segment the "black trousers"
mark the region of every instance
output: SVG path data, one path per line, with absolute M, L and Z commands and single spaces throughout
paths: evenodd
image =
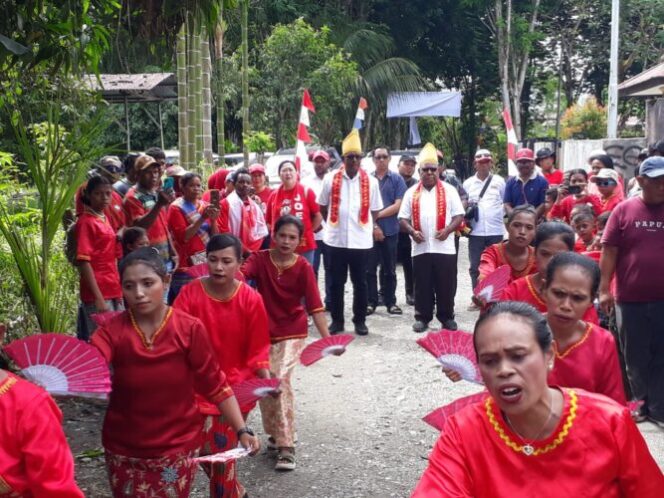
M 384 303 L 387 308 L 396 304 L 396 287 L 397 281 L 396 276 L 397 234 L 389 236 L 386 236 L 383 242 L 374 242 L 374 247 L 370 252 L 368 264 L 367 278 L 368 290 L 368 303 L 374 307 L 378 306 L 378 289 L 377 278 L 378 268 L 380 267 L 379 277 L 380 283 L 380 288 Z
M 456 255 L 425 253 L 413 257 L 414 290 L 415 306 L 415 319 L 428 324 L 433 318 L 434 303 L 436 306 L 436 317 L 441 323 L 454 317 L 454 296 L 457 285 L 457 274 Z
M 349 270 L 353 289 L 353 323 L 365 323 L 368 301 L 367 282 L 366 278 L 369 254 L 372 249 L 351 249 L 328 246 L 328 253 L 330 257 L 330 280 L 331 286 L 330 312 L 332 320 L 340 324 L 344 324 L 344 289 Z
M 411 251 L 411 240 L 409 235 L 405 233 L 399 233 L 398 237 L 397 252 L 397 260 L 402 266 L 404 275 L 405 287 L 405 292 L 407 296 L 413 296 L 414 291 L 413 288 L 413 271 Z

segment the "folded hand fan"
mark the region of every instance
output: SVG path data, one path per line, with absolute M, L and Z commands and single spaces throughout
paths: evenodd
M 448 418 L 465 407 L 483 401 L 489 395 L 487 391 L 483 391 L 478 393 L 458 399 L 451 403 L 443 406 L 431 412 L 422 419 L 425 422 L 436 429 L 442 431 Z
M 631 415 L 632 414 L 636 414 L 640 413 L 640 408 L 644 405 L 644 401 L 642 400 L 633 400 L 627 402 L 627 407 Z
M 321 339 L 314 342 L 307 346 L 302 352 L 300 360 L 303 365 L 308 366 L 327 356 L 340 353 L 345 351 L 348 344 L 354 340 L 354 337 L 350 334 L 338 334 Z
M 209 269 L 207 263 L 201 263 L 196 265 L 192 266 L 187 269 L 186 273 L 194 279 L 204 277 L 209 275 Z
M 481 379 L 477 365 L 473 342 L 472 334 L 461 331 L 440 330 L 442 331 L 429 333 L 416 341 L 421 346 L 433 355 L 443 366 L 459 373 L 463 379 L 473 382 L 481 383 Z
M 221 463 L 226 462 L 248 456 L 252 451 L 243 447 L 239 447 L 224 452 L 208 455 L 192 458 L 191 461 L 195 463 Z
M 95 313 L 91 314 L 91 318 L 99 327 L 107 325 L 110 320 L 124 312 L 122 311 L 104 311 L 106 312 Z
M 495 270 L 480 282 L 474 289 L 474 296 L 485 303 L 496 302 L 500 300 L 503 291 L 510 281 L 511 275 L 511 267 L 508 265 L 502 265 Z
M 265 397 L 278 390 L 280 385 L 281 380 L 276 378 L 272 378 L 268 379 L 252 379 L 241 382 L 233 386 L 231 386 L 239 405 L 242 406 L 250 405 L 260 399 Z
M 90 397 L 101 397 L 111 391 L 111 383 L 108 365 L 98 349 L 91 345 L 75 338 L 59 334 L 36 334 L 10 343 L 3 349 L 21 370 L 21 374 L 27 379 L 41 386 L 51 394 Z

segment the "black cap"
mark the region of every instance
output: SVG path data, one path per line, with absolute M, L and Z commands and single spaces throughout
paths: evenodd
M 654 151 L 660 154 L 660 155 L 664 155 L 664 140 L 661 140 L 656 143 L 654 149 L 656 150 Z
M 539 160 L 550 157 L 555 157 L 555 153 L 550 149 L 547 147 L 546 147 L 539 149 L 536 153 L 536 163 L 540 161 Z
M 400 159 L 400 163 L 401 162 L 411 161 L 416 163 L 417 161 L 415 157 L 411 155 L 402 155 Z

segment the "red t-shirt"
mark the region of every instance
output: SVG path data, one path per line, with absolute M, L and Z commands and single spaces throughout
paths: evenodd
M 218 300 L 207 294 L 200 278 L 183 287 L 174 303 L 174 307 L 200 319 L 205 326 L 209 335 L 213 354 L 226 375 L 231 386 L 248 379 L 255 378 L 257 369 L 269 368 L 269 356 L 270 344 L 267 315 L 260 294 L 244 283 L 240 283 L 234 295 L 225 301 Z M 205 414 L 218 414 L 216 407 L 199 399 L 199 409 Z M 254 406 L 241 406 L 243 413 L 249 412 Z
M 572 210 L 576 205 L 583 204 L 587 204 L 591 206 L 596 217 L 602 212 L 602 208 L 600 199 L 597 195 L 589 194 L 578 199 L 574 196 L 570 195 L 566 197 L 559 203 L 555 203 L 547 215 L 547 219 L 560 219 L 569 224 Z
M 664 203 L 657 205 L 648 205 L 639 197 L 624 200 L 613 210 L 603 233 L 602 243 L 619 248 L 615 273 L 617 282 L 616 297 L 618 302 L 641 302 L 664 301 L 664 280 L 657 269 L 662 268 L 662 254 L 664 254 Z
M 199 445 L 203 420 L 198 411 L 194 396 L 196 392 L 217 404 L 233 394 L 214 356 L 205 328 L 199 320 L 177 309 L 169 308 L 167 315 L 149 343 L 128 310 L 113 318 L 104 326 L 100 326 L 90 340 L 113 367 L 112 390 L 103 428 L 102 439 L 104 447 L 114 453 L 137 458 L 154 458 L 192 450 Z
M 39 498 L 43 497 L 56 498 L 84 498 L 74 479 L 74 464 L 72 455 L 62 428 L 62 413 L 47 392 L 25 380 L 10 374 L 0 384 L 0 496 L 4 497 Z
M 126 225 L 126 218 L 123 206 L 123 198 L 114 189 L 112 192 L 110 205 L 104 210 L 104 215 L 108 218 L 109 223 L 116 233 Z M 85 206 L 82 201 L 82 193 L 87 185 L 87 181 L 80 186 L 75 195 L 75 205 L 76 215 L 79 216 L 85 211 Z
M 275 190 L 268 187 L 266 186 L 261 192 L 257 192 L 256 195 L 260 199 L 263 206 L 266 206 L 272 193 Z
M 559 185 L 563 183 L 564 175 L 561 170 L 554 169 L 549 173 L 542 171 L 542 174 L 548 182 L 550 187 L 551 186 Z
M 142 194 L 137 191 L 136 187 L 132 187 L 127 193 L 124 199 L 123 204 L 124 209 L 128 226 L 133 226 L 136 220 L 146 215 L 152 208 L 156 201 L 150 200 L 144 204 L 139 198 Z M 151 246 L 164 244 L 168 242 L 168 226 L 166 213 L 167 208 L 163 207 L 159 212 L 157 217 L 153 223 L 147 230 L 147 235 Z
M 285 190 L 282 186 L 274 190 L 269 200 L 265 217 L 269 226 L 273 227 L 275 222 L 282 216 L 286 214 L 290 214 L 299 218 L 304 223 L 304 236 L 300 245 L 296 251 L 301 254 L 308 251 L 316 249 L 316 243 L 312 227 L 312 219 L 316 214 L 320 213 L 320 207 L 316 201 L 316 196 L 313 190 L 298 183 L 292 190 Z
M 307 312 L 311 314 L 324 310 L 313 269 L 309 263 L 299 255 L 292 266 L 280 270 L 273 261 L 269 249 L 252 254 L 242 267 L 242 272 L 247 279 L 255 280 L 259 292 L 263 297 L 269 321 L 269 329 L 272 343 L 289 339 L 304 338 L 308 336 Z M 303 302 L 303 297 L 306 305 L 306 311 Z
M 87 211 L 80 215 L 76 223 L 77 251 L 76 260 L 89 262 L 92 268 L 95 279 L 104 299 L 114 299 L 123 297 L 117 263 L 117 261 L 122 255 L 122 249 L 115 232 L 106 219 Z M 80 282 L 80 295 L 82 303 L 94 303 L 95 298 L 92 292 L 81 277 Z
M 178 269 L 185 269 L 193 265 L 190 259 L 193 255 L 205 252 L 206 248 L 205 244 L 199 234 L 195 234 L 187 241 L 185 241 L 185 232 L 191 223 L 186 218 L 181 208 L 175 202 L 169 206 L 167 213 L 167 221 L 174 247 L 178 255 Z M 209 204 L 203 201 L 198 201 L 197 212 L 202 213 Z M 210 221 L 207 220 L 209 233 L 209 227 Z
M 485 278 L 499 267 L 506 264 L 510 264 L 505 254 L 504 246 L 508 243 L 505 241 L 490 246 L 483 251 L 480 260 L 480 264 L 478 268 L 479 272 L 479 281 Z M 512 267 L 510 283 L 515 280 L 523 276 L 529 275 L 537 272 L 536 263 L 533 246 L 528 246 L 528 258 L 525 267 L 519 270 Z

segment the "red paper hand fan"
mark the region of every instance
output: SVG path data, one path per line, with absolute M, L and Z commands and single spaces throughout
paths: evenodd
M 269 379 L 252 379 L 238 383 L 232 387 L 232 389 L 239 405 L 242 406 L 250 405 L 260 399 L 265 397 L 278 390 L 280 385 L 281 380 L 276 378 Z
M 186 273 L 194 279 L 204 277 L 209 275 L 209 269 L 207 263 L 201 263 L 196 265 L 192 266 L 187 269 Z
M 511 275 L 511 267 L 508 265 L 502 265 L 495 270 L 480 282 L 473 291 L 475 296 L 482 301 L 486 303 L 495 302 L 500 300 L 504 289 L 509 283 Z
M 307 346 L 302 352 L 300 360 L 303 365 L 308 366 L 327 356 L 339 353 L 345 351 L 348 344 L 354 340 L 354 337 L 350 334 L 338 334 L 321 339 L 314 342 Z
M 238 447 L 224 452 L 192 458 L 191 461 L 195 463 L 221 463 L 239 459 L 240 458 L 250 455 L 251 450 L 242 447 Z
M 21 374 L 29 380 L 41 386 L 50 393 L 56 395 L 69 395 L 89 397 L 103 397 L 111 391 L 111 384 L 109 368 L 101 353 L 93 346 L 75 338 L 58 334 L 38 334 L 12 342 L 3 349 L 21 370 Z
M 627 407 L 631 414 L 639 414 L 641 408 L 644 404 L 644 400 L 632 400 L 627 402 Z
M 416 341 L 421 346 L 433 355 L 443 366 L 459 373 L 463 379 L 473 382 L 481 383 L 481 379 L 475 357 L 472 334 L 461 331 L 440 330 L 442 331 L 429 333 Z
M 439 431 L 442 431 L 448 418 L 467 406 L 484 401 L 489 394 L 486 390 L 481 392 L 458 399 L 451 403 L 443 406 L 433 411 L 424 417 L 422 420 Z
M 110 320 L 124 312 L 122 311 L 107 311 L 103 312 L 90 314 L 92 319 L 99 327 L 107 325 Z

